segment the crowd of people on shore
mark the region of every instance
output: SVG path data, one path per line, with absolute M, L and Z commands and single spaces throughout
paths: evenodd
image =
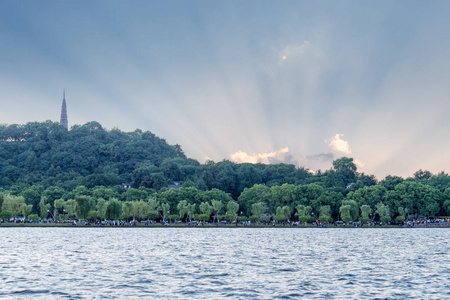
M 198 221 L 192 221 L 184 223 L 180 221 L 170 222 L 166 220 L 159 222 L 152 220 L 144 220 L 140 221 L 134 220 L 98 220 L 93 221 L 85 220 L 59 220 L 47 219 L 31 220 L 23 218 L 14 218 L 10 219 L 0 219 L 0 226 L 2 223 L 9 224 L 29 224 L 33 223 L 38 224 L 70 224 L 74 226 L 80 225 L 87 226 L 98 226 L 121 227 L 131 227 L 140 225 L 143 226 L 155 225 L 170 226 L 171 224 L 191 226 L 214 226 L 219 227 L 223 225 L 233 225 L 246 227 L 255 226 L 264 226 L 273 227 L 277 226 L 300 227 L 350 227 L 371 227 L 391 225 L 396 225 L 390 222 L 374 221 L 365 222 L 357 221 L 344 222 L 342 221 L 326 222 L 322 222 L 318 220 L 312 223 L 288 220 L 283 222 L 270 221 L 266 222 L 238 221 L 232 220 L 216 222 Z M 450 217 L 432 219 L 428 218 L 418 219 L 409 219 L 398 223 L 398 227 L 450 227 Z

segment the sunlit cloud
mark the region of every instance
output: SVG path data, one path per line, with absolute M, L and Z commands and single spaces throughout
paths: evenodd
M 345 136 L 342 134 L 336 134 L 335 137 L 334 135 L 328 145 L 335 151 L 338 152 L 342 153 L 346 155 L 351 155 L 352 151 L 349 142 L 345 140 L 341 137 Z M 363 168 L 365 164 L 361 161 L 358 159 L 354 159 L 353 161 L 357 167 Z M 325 140 L 326 144 L 327 143 L 329 141 Z
M 365 164 L 359 160 L 358 159 L 354 159 L 353 163 L 354 162 L 356 166 L 361 168 L 365 166 Z
M 343 140 L 342 137 L 345 135 L 341 134 L 336 134 L 331 140 L 329 144 L 330 147 L 335 151 L 340 152 L 346 154 L 352 154 L 352 151 L 348 142 L 348 141 Z
M 281 55 L 282 60 L 286 60 L 288 58 L 299 59 L 306 56 L 310 56 L 314 50 L 312 46 L 309 41 L 303 41 L 303 43 L 295 45 L 291 45 L 287 46 L 282 50 L 280 55 Z
M 237 163 L 262 163 L 266 164 L 281 163 L 292 163 L 293 161 L 292 156 L 289 152 L 289 148 L 286 147 L 279 150 L 271 152 L 265 153 L 253 154 L 249 154 L 240 150 L 235 153 L 231 154 L 230 155 L 231 160 Z

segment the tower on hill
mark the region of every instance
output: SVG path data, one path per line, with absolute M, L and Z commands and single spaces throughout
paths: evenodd
M 68 125 L 67 108 L 65 96 L 65 91 L 64 89 L 63 95 L 63 99 L 61 113 L 60 121 L 60 125 L 64 126 L 68 131 Z

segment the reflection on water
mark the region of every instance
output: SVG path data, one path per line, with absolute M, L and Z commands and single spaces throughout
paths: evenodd
M 216 298 L 248 299 L 298 298 L 343 299 L 450 299 L 450 231 L 446 229 L 379 229 L 225 228 L 0 228 L 1 253 L 0 258 L 0 298 L 71 298 L 183 298 L 209 299 Z

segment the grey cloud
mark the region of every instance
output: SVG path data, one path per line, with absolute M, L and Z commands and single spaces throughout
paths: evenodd
M 310 160 L 320 161 L 325 162 L 332 161 L 334 160 L 334 156 L 333 153 L 318 153 L 320 154 L 310 155 L 306 156 L 307 159 Z

